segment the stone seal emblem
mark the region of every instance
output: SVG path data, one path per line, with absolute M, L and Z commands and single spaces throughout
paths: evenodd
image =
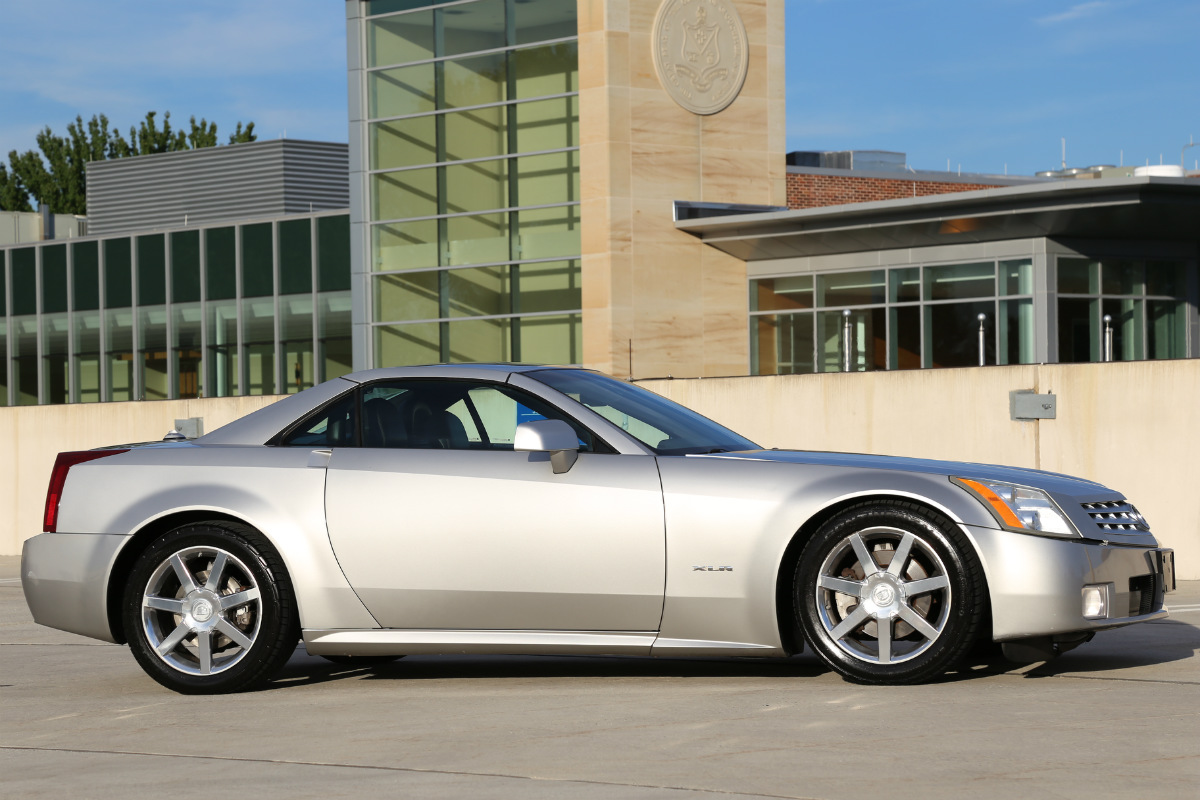
M 736 99 L 746 79 L 749 58 L 746 28 L 731 0 L 664 0 L 655 19 L 652 36 L 654 62 L 660 82 L 675 102 L 696 115 L 712 115 L 724 110 Z

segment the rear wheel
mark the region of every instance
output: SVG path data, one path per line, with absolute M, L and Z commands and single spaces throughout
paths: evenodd
M 122 614 L 132 653 L 147 674 L 166 687 L 188 695 L 245 691 L 266 682 L 280 669 L 294 651 L 300 633 L 293 593 L 281 560 L 258 533 L 247 527 L 222 521 L 181 527 L 160 537 L 137 559 L 126 587 Z
M 803 548 L 794 578 L 794 602 L 806 637 L 823 661 L 847 678 L 864 683 L 901 684 L 927 681 L 954 667 L 971 647 L 979 633 L 986 603 L 986 585 L 972 547 L 953 523 L 921 506 L 901 501 L 875 501 L 853 506 L 824 524 Z

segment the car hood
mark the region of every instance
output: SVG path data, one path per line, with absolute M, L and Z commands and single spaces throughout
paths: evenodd
M 740 459 L 847 468 L 894 470 L 1008 482 L 1042 489 L 1058 494 L 1084 499 L 1102 496 L 1107 499 L 1119 494 L 1098 483 L 1068 475 L 1032 469 L 986 464 L 866 454 L 814 451 L 784 450 L 756 450 L 693 456 L 703 458 Z

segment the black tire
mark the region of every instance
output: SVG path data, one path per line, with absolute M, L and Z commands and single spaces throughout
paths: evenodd
M 277 553 L 259 533 L 246 526 L 221 520 L 184 526 L 158 537 L 137 559 L 125 588 L 122 617 L 132 653 L 145 672 L 160 684 L 183 694 L 213 694 L 246 691 L 260 686 L 274 676 L 292 655 L 299 637 L 299 615 L 287 571 Z
M 321 655 L 320 657 L 336 665 L 358 668 L 366 668 L 384 665 L 391 663 L 404 657 L 403 655 L 383 656 L 359 656 L 337 655 Z
M 804 547 L 797 564 L 793 584 L 794 606 L 807 641 L 827 665 L 852 681 L 873 684 L 907 684 L 929 681 L 954 668 L 973 646 L 981 630 L 987 606 L 987 586 L 977 557 L 970 543 L 952 522 L 924 507 L 903 500 L 869 501 L 850 507 L 821 526 Z M 872 562 L 864 568 L 863 554 Z

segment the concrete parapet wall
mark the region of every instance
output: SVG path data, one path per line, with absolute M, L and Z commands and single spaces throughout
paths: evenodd
M 172 429 L 175 419 L 202 417 L 206 433 L 280 399 L 276 395 L 167 401 L 35 406 L 0 408 L 0 555 L 19 554 L 24 540 L 41 532 L 45 499 L 50 473 L 58 452 L 87 449 L 123 443 L 157 441 Z
M 1200 579 L 1200 360 L 1190 360 L 1071 365 L 1052 365 L 843 374 L 640 381 L 641 385 L 697 410 L 766 447 L 859 452 L 1005 464 L 1066 473 L 1096 480 L 1123 493 L 1144 513 L 1162 544 L 1175 548 L 1179 579 Z M 1009 420 L 1009 390 L 1031 389 L 1057 395 L 1057 419 L 1028 422 Z
M 1125 494 L 1144 512 L 1161 542 L 1176 549 L 1179 579 L 1200 578 L 1200 362 L 1193 360 L 1076 365 L 1051 365 L 842 374 L 641 381 L 642 385 L 706 414 L 766 447 L 863 452 L 1007 464 L 1073 474 L 1097 480 Z M 23 540 L 40 532 L 46 487 L 56 453 L 125 442 L 159 440 L 178 418 L 203 417 L 206 432 L 277 400 L 275 396 L 136 403 L 0 408 L 0 555 L 19 553 Z M 1057 419 L 1020 423 L 1009 419 L 1009 390 L 1028 389 L 1057 395 Z

